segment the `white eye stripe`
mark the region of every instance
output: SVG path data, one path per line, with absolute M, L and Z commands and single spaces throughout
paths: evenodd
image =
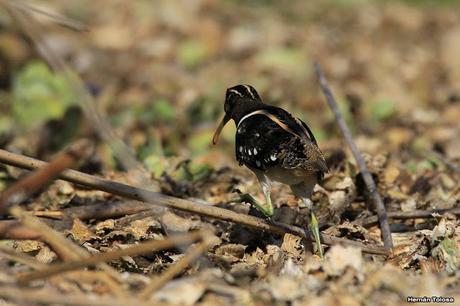
M 255 97 L 251 89 L 252 88 L 247 85 L 243 85 L 244 87 L 253 99 L 255 99 Z
M 275 154 L 272 154 L 270 157 L 270 158 L 272 161 L 276 161 L 277 158 Z
M 243 97 L 243 95 L 241 93 L 234 89 L 230 89 L 229 91 L 238 95 L 241 97 Z
M 239 148 L 239 152 L 242 153 L 243 151 L 243 147 L 241 145 Z
M 258 152 L 256 148 L 255 147 L 253 151 L 255 156 L 256 155 L 257 155 Z

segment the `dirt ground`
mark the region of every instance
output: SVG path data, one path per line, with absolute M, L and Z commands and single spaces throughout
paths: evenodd
M 211 230 L 213 234 L 199 258 L 176 273 L 175 277 L 146 297 L 138 294 L 186 256 L 194 248 L 182 246 L 109 260 L 105 268 L 99 265 L 19 285 L 16 277 L 66 261 L 58 251 L 42 239 L 13 239 L 0 231 L 0 305 L 71 304 L 65 296 L 81 296 L 80 305 L 116 305 L 105 298 L 145 305 L 390 305 L 405 303 L 409 297 L 445 297 L 453 305 L 460 303 L 460 4 L 455 1 L 248 1 L 241 0 L 123 1 L 51 1 L 26 2 L 67 18 L 50 17 L 36 11 L 33 15 L 39 23 L 30 23 L 32 32 L 38 32 L 47 46 L 78 75 L 96 107 L 149 173 L 149 181 L 137 181 L 133 169 L 124 170 L 125 158 L 100 137 L 100 129 L 80 110 L 80 97 L 64 75 L 51 70 L 20 22 L 0 5 L 0 149 L 44 160 L 52 160 L 63 147 L 83 137 L 96 142 L 94 151 L 75 167 L 82 172 L 158 191 L 164 194 L 251 215 L 258 215 L 247 203 L 235 201 L 240 193 L 250 193 L 262 199 L 260 186 L 252 172 L 238 165 L 234 156 L 234 124 L 225 127 L 218 146 L 211 145 L 212 136 L 223 111 L 225 89 L 239 83 L 253 85 L 266 103 L 281 106 L 308 123 L 316 137 L 330 169 L 321 185 L 316 187 L 312 198 L 323 233 L 375 246 L 383 245 L 368 193 L 359 170 L 322 95 L 312 62 L 319 61 L 389 213 L 394 247 L 392 257 L 370 254 L 349 245 L 325 245 L 325 257 L 322 261 L 308 242 L 293 234 L 282 235 L 173 209 L 158 209 L 155 213 L 133 212 L 124 216 L 77 217 L 66 212 L 96 205 L 134 205 L 131 200 L 60 180 L 53 182 L 22 201 L 21 207 L 37 216 L 72 242 L 94 255 L 126 249 L 141 242 L 163 239 L 195 230 Z M 308 215 L 286 186 L 276 185 L 272 194 L 275 205 L 275 220 L 305 228 Z M 14 185 L 27 171 L 0 162 L 0 191 Z M 7 256 L 3 248 L 13 248 L 28 259 Z M 38 297 L 37 293 L 63 299 L 51 301 Z M 10 222 L 14 219 L 5 217 L 0 222 Z

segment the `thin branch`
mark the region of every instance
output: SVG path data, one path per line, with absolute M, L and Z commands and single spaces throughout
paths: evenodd
M 36 231 L 53 249 L 58 255 L 67 260 L 77 260 L 90 257 L 89 252 L 73 243 L 67 239 L 59 232 L 55 230 L 37 218 L 27 213 L 20 207 L 16 206 L 10 209 L 12 215 L 19 219 L 26 226 Z M 99 267 L 109 274 L 114 279 L 118 281 L 122 279 L 118 272 L 107 264 L 101 263 Z M 119 296 L 128 296 L 128 293 L 117 283 L 111 282 L 107 283 L 115 294 Z
M 0 222 L 0 239 L 28 240 L 44 240 L 40 233 L 26 226 L 15 220 L 5 220 Z
M 386 210 L 382 200 L 378 192 L 374 181 L 369 171 L 361 154 L 354 141 L 351 133 L 339 109 L 330 89 L 326 78 L 319 64 L 316 61 L 315 66 L 316 73 L 320 83 L 321 88 L 329 106 L 335 115 L 336 120 L 349 147 L 350 147 L 351 151 L 359 166 L 362 176 L 373 201 L 375 209 L 377 213 L 384 243 L 384 246 L 389 249 L 393 248 L 393 243 Z
M 175 247 L 179 245 L 193 242 L 198 240 L 204 235 L 200 232 L 193 232 L 176 236 L 171 236 L 164 240 L 152 240 L 135 245 L 130 247 L 109 252 L 96 254 L 85 258 L 64 263 L 49 265 L 47 269 L 31 272 L 18 276 L 19 283 L 27 283 L 33 280 L 42 279 L 61 273 L 93 265 L 118 259 L 124 256 L 133 256 Z
M 67 149 L 57 155 L 53 160 L 36 171 L 32 172 L 12 186 L 7 189 L 0 194 L 0 215 L 8 213 L 8 208 L 15 204 L 19 204 L 30 195 L 37 191 L 60 174 L 64 170 L 73 165 L 89 152 L 90 143 L 86 140 L 82 140 L 73 144 Z
M 452 214 L 460 217 L 460 207 L 455 207 L 457 208 L 445 209 L 423 210 L 417 210 L 404 212 L 400 211 L 394 212 L 389 212 L 388 217 L 392 219 L 416 219 L 421 218 L 419 219 L 435 218 L 434 214 L 440 214 L 438 215 L 448 214 Z M 378 220 L 378 216 L 370 216 L 362 221 L 362 227 L 368 227 L 377 224 Z
M 34 268 L 35 269 L 41 269 L 46 267 L 47 265 L 42 263 L 38 261 L 33 257 L 32 257 L 20 252 L 18 252 L 12 248 L 1 245 L 0 246 L 0 253 L 7 258 L 16 262 L 22 263 L 23 264 Z
M 64 279 L 72 280 L 81 283 L 86 281 L 93 282 L 96 280 L 104 282 L 115 294 L 120 296 L 119 290 L 120 286 L 116 283 L 114 279 L 109 276 L 106 272 L 96 271 L 76 271 L 64 275 Z M 40 262 L 33 257 L 17 251 L 11 248 L 4 246 L 0 245 L 0 253 L 5 257 L 10 260 L 14 261 L 39 270 L 47 269 L 48 265 Z M 55 280 L 59 282 L 62 279 L 60 278 Z
M 35 231 L 42 239 L 46 241 L 57 254 L 65 261 L 74 260 L 84 256 L 85 250 L 71 242 L 71 241 L 67 239 L 60 233 L 53 229 L 43 222 L 42 222 L 37 218 L 27 213 L 22 209 L 17 206 L 10 209 L 12 215 L 16 217 L 22 224 L 31 229 Z
M 15 0 L 14 1 L 6 0 L 7 4 L 12 6 L 25 12 L 31 12 L 39 14 L 45 16 L 49 18 L 56 23 L 63 26 L 76 31 L 89 31 L 88 27 L 81 22 L 63 15 L 45 10 L 32 5 L 23 1 Z
M 165 285 L 171 279 L 182 271 L 204 253 L 208 248 L 210 244 L 209 235 L 203 234 L 202 241 L 199 245 L 195 246 L 185 254 L 185 256 L 175 263 L 159 276 L 151 279 L 150 284 L 145 287 L 141 292 L 139 296 L 142 299 L 147 299 L 156 291 Z
M 259 218 L 238 213 L 225 209 L 188 200 L 173 197 L 143 189 L 138 188 L 90 175 L 74 170 L 66 170 L 60 176 L 61 179 L 98 190 L 139 201 L 145 201 L 153 204 L 167 207 L 212 218 L 241 224 L 249 227 L 282 235 L 286 233 L 292 233 L 309 240 L 314 240 L 314 238 L 308 230 L 294 226 L 280 223 L 270 222 Z M 45 162 L 21 155 L 16 154 L 0 149 L 0 162 L 27 169 L 35 169 L 41 167 L 47 163 Z M 372 246 L 363 244 L 359 242 L 323 234 L 321 234 L 321 239 L 322 243 L 329 245 L 341 243 L 361 248 L 364 252 L 383 255 L 389 255 L 388 250 L 379 246 Z
M 37 217 L 47 218 L 59 220 L 64 219 L 62 218 L 66 215 L 61 211 L 57 210 L 47 210 L 45 211 L 33 211 L 32 214 Z
M 155 215 L 155 212 L 152 212 L 152 204 L 150 204 L 145 202 L 128 200 L 130 201 L 122 200 L 124 201 L 110 202 L 104 202 L 97 204 L 82 206 L 70 207 L 62 210 L 63 214 L 72 218 L 77 218 L 81 220 L 87 220 L 91 219 L 100 220 L 104 220 L 110 218 L 122 217 L 125 216 L 132 215 L 150 210 L 149 215 Z M 120 222 L 123 220 L 116 220 Z M 125 221 L 129 223 L 131 221 Z
M 18 288 L 10 286 L 0 286 L 0 297 L 19 303 L 22 305 L 33 305 L 37 304 L 52 305 L 86 306 L 124 306 L 128 305 L 145 306 L 153 305 L 151 303 L 139 300 L 133 297 L 126 298 L 118 297 L 102 297 L 83 294 L 74 294 L 70 293 L 62 294 L 54 291 L 39 289 L 40 290 L 34 289 Z M 155 304 L 160 306 L 169 304 L 159 302 L 155 302 Z
M 234 304 L 239 305 L 249 305 L 247 306 L 258 305 L 254 301 L 250 293 L 247 289 L 242 289 L 238 287 L 217 283 L 209 282 L 205 283 L 207 291 L 211 291 L 219 295 L 227 296 L 231 296 L 234 300 Z
M 56 53 L 49 45 L 43 34 L 44 32 L 40 24 L 35 17 L 32 10 L 18 8 L 12 4 L 14 1 L 3 0 L 0 4 L 3 3 L 12 17 L 20 26 L 23 31 L 31 40 L 34 44 L 38 52 L 47 63 L 55 72 L 60 74 L 66 81 L 72 90 L 75 99 L 81 107 L 86 118 L 102 140 L 104 140 L 111 148 L 124 168 L 127 170 L 135 170 L 137 175 L 133 177 L 137 180 L 139 185 L 146 186 L 153 190 L 159 190 L 158 184 L 154 181 L 150 180 L 150 176 L 142 164 L 137 161 L 132 151 L 115 132 L 107 120 L 98 109 L 93 98 L 84 85 L 83 81 L 65 61 L 63 57 Z

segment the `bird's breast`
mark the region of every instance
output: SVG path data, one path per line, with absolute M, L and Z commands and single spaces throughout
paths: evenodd
M 287 169 L 280 166 L 276 166 L 266 170 L 265 174 L 270 180 L 278 182 L 289 185 L 295 185 L 303 182 L 308 179 L 313 175 L 311 171 L 309 171 L 300 168 L 296 169 Z

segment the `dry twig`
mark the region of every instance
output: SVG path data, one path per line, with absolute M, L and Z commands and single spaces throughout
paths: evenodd
M 393 243 L 386 210 L 382 200 L 378 192 L 374 181 L 369 171 L 361 154 L 354 141 L 351 133 L 336 103 L 325 76 L 319 64 L 316 61 L 315 66 L 316 73 L 320 83 L 323 92 L 326 98 L 328 104 L 335 116 L 337 122 L 347 143 L 351 150 L 353 155 L 359 166 L 362 176 L 373 201 L 375 209 L 377 213 L 380 224 L 380 226 L 385 247 L 390 249 L 393 248 Z
M 57 274 L 105 262 L 106 262 L 120 258 L 124 256 L 134 256 L 164 249 L 172 248 L 182 244 L 190 243 L 199 239 L 204 235 L 200 232 L 192 232 L 185 234 L 176 236 L 172 236 L 164 240 L 152 240 L 135 245 L 128 248 L 116 250 L 111 252 L 101 253 L 80 259 L 64 263 L 56 264 L 47 267 L 47 269 L 31 272 L 18 276 L 18 281 L 21 283 L 27 283 L 33 280 L 46 278 Z
M 188 200 L 173 197 L 143 189 L 138 188 L 83 173 L 73 170 L 66 170 L 60 176 L 61 179 L 88 187 L 124 197 L 140 201 L 146 201 L 154 204 L 192 213 L 225 221 L 237 223 L 253 228 L 278 234 L 292 233 L 309 240 L 314 240 L 309 230 L 286 224 L 271 222 L 255 217 L 238 213 L 225 209 Z M 41 167 L 47 163 L 31 158 L 16 154 L 0 149 L 0 162 L 16 166 L 27 169 L 35 169 Z M 372 246 L 363 244 L 359 242 L 323 234 L 321 234 L 321 239 L 322 243 L 329 245 L 341 243 L 361 248 L 364 252 L 383 255 L 389 255 L 388 250 L 378 246 Z
M 12 215 L 16 217 L 22 224 L 36 232 L 43 240 L 47 242 L 56 253 L 64 260 L 75 260 L 81 257 L 85 252 L 82 248 L 76 245 L 69 240 L 65 238 L 62 234 L 56 231 L 43 222 L 42 222 L 37 218 L 27 213 L 22 209 L 17 206 L 10 209 Z
M 133 297 L 126 298 L 118 297 L 108 297 L 90 296 L 83 294 L 71 294 L 69 293 L 63 294 L 56 292 L 50 292 L 50 290 L 46 290 L 40 289 L 41 290 L 21 288 L 21 289 L 10 286 L 2 286 L 0 289 L 0 297 L 19 303 L 22 305 L 34 305 L 36 304 L 51 305 L 88 306 L 124 306 L 129 305 L 144 306 L 148 306 L 152 304 L 137 299 Z M 160 306 L 169 304 L 159 302 L 154 304 Z
M 89 152 L 90 143 L 86 140 L 82 140 L 73 144 L 67 149 L 59 154 L 50 162 L 46 164 L 35 172 L 31 173 L 9 188 L 4 191 L 0 194 L 0 215 L 8 213 L 8 208 L 15 204 L 19 204 L 31 194 L 37 191 L 60 174 L 64 170 L 73 165 Z
M 150 284 L 145 287 L 140 294 L 140 299 L 147 299 L 156 291 L 165 285 L 171 279 L 182 271 L 200 256 L 207 250 L 210 244 L 210 233 L 204 232 L 202 234 L 202 242 L 198 245 L 195 246 L 185 254 L 185 256 L 175 263 L 169 268 L 159 276 L 152 278 Z
M 421 219 L 434 218 L 434 214 L 440 214 L 438 215 L 448 214 L 452 214 L 460 217 L 460 207 L 455 207 L 457 208 L 445 209 L 423 210 L 417 210 L 404 212 L 400 211 L 394 212 L 389 212 L 387 217 L 394 219 L 415 219 L 419 218 Z M 362 221 L 362 226 L 367 227 L 377 224 L 378 220 L 377 216 L 372 216 L 367 218 Z
M 72 19 L 67 16 L 45 10 L 25 2 L 26 1 L 14 0 L 15 1 L 7 0 L 2 0 L 1 2 L 7 3 L 9 5 L 13 6 L 18 9 L 27 12 L 33 12 L 45 16 L 49 18 L 56 23 L 63 26 L 76 31 L 89 31 L 88 27 L 78 20 Z
M 32 240 L 43 240 L 41 234 L 34 230 L 30 228 L 15 220 L 5 220 L 0 222 L 0 239 Z
M 21 220 L 22 223 L 31 229 L 35 230 L 53 249 L 58 255 L 67 260 L 76 260 L 89 257 L 89 253 L 87 251 L 68 240 L 60 233 L 53 229 L 43 222 L 42 222 L 37 218 L 27 213 L 16 205 L 10 210 L 12 215 Z M 119 281 L 121 278 L 117 271 L 105 263 L 101 263 L 99 267 L 106 272 L 114 279 Z M 112 290 L 116 294 L 120 296 L 127 296 L 127 294 L 117 282 L 105 282 Z
M 49 45 L 43 34 L 44 31 L 34 15 L 35 11 L 31 7 L 23 6 L 19 8 L 15 5 L 15 1 L 7 0 L 2 0 L 0 3 L 4 5 L 9 13 L 34 44 L 38 52 L 51 68 L 62 76 L 67 82 L 83 111 L 86 118 L 90 123 L 92 127 L 98 134 L 112 149 L 120 162 L 126 170 L 136 170 L 138 182 L 144 186 L 149 186 L 149 189 L 159 190 L 159 186 L 154 184 L 149 178 L 150 177 L 144 167 L 136 159 L 132 151 L 115 132 L 107 120 L 98 109 L 92 96 L 85 87 L 84 83 L 73 70 L 65 61 L 63 57 L 55 52 Z
M 38 261 L 34 258 L 23 253 L 15 251 L 13 248 L 8 247 L 1 245 L 0 246 L 0 253 L 2 253 L 5 257 L 9 259 L 37 269 L 45 268 L 47 264 L 44 264 Z

